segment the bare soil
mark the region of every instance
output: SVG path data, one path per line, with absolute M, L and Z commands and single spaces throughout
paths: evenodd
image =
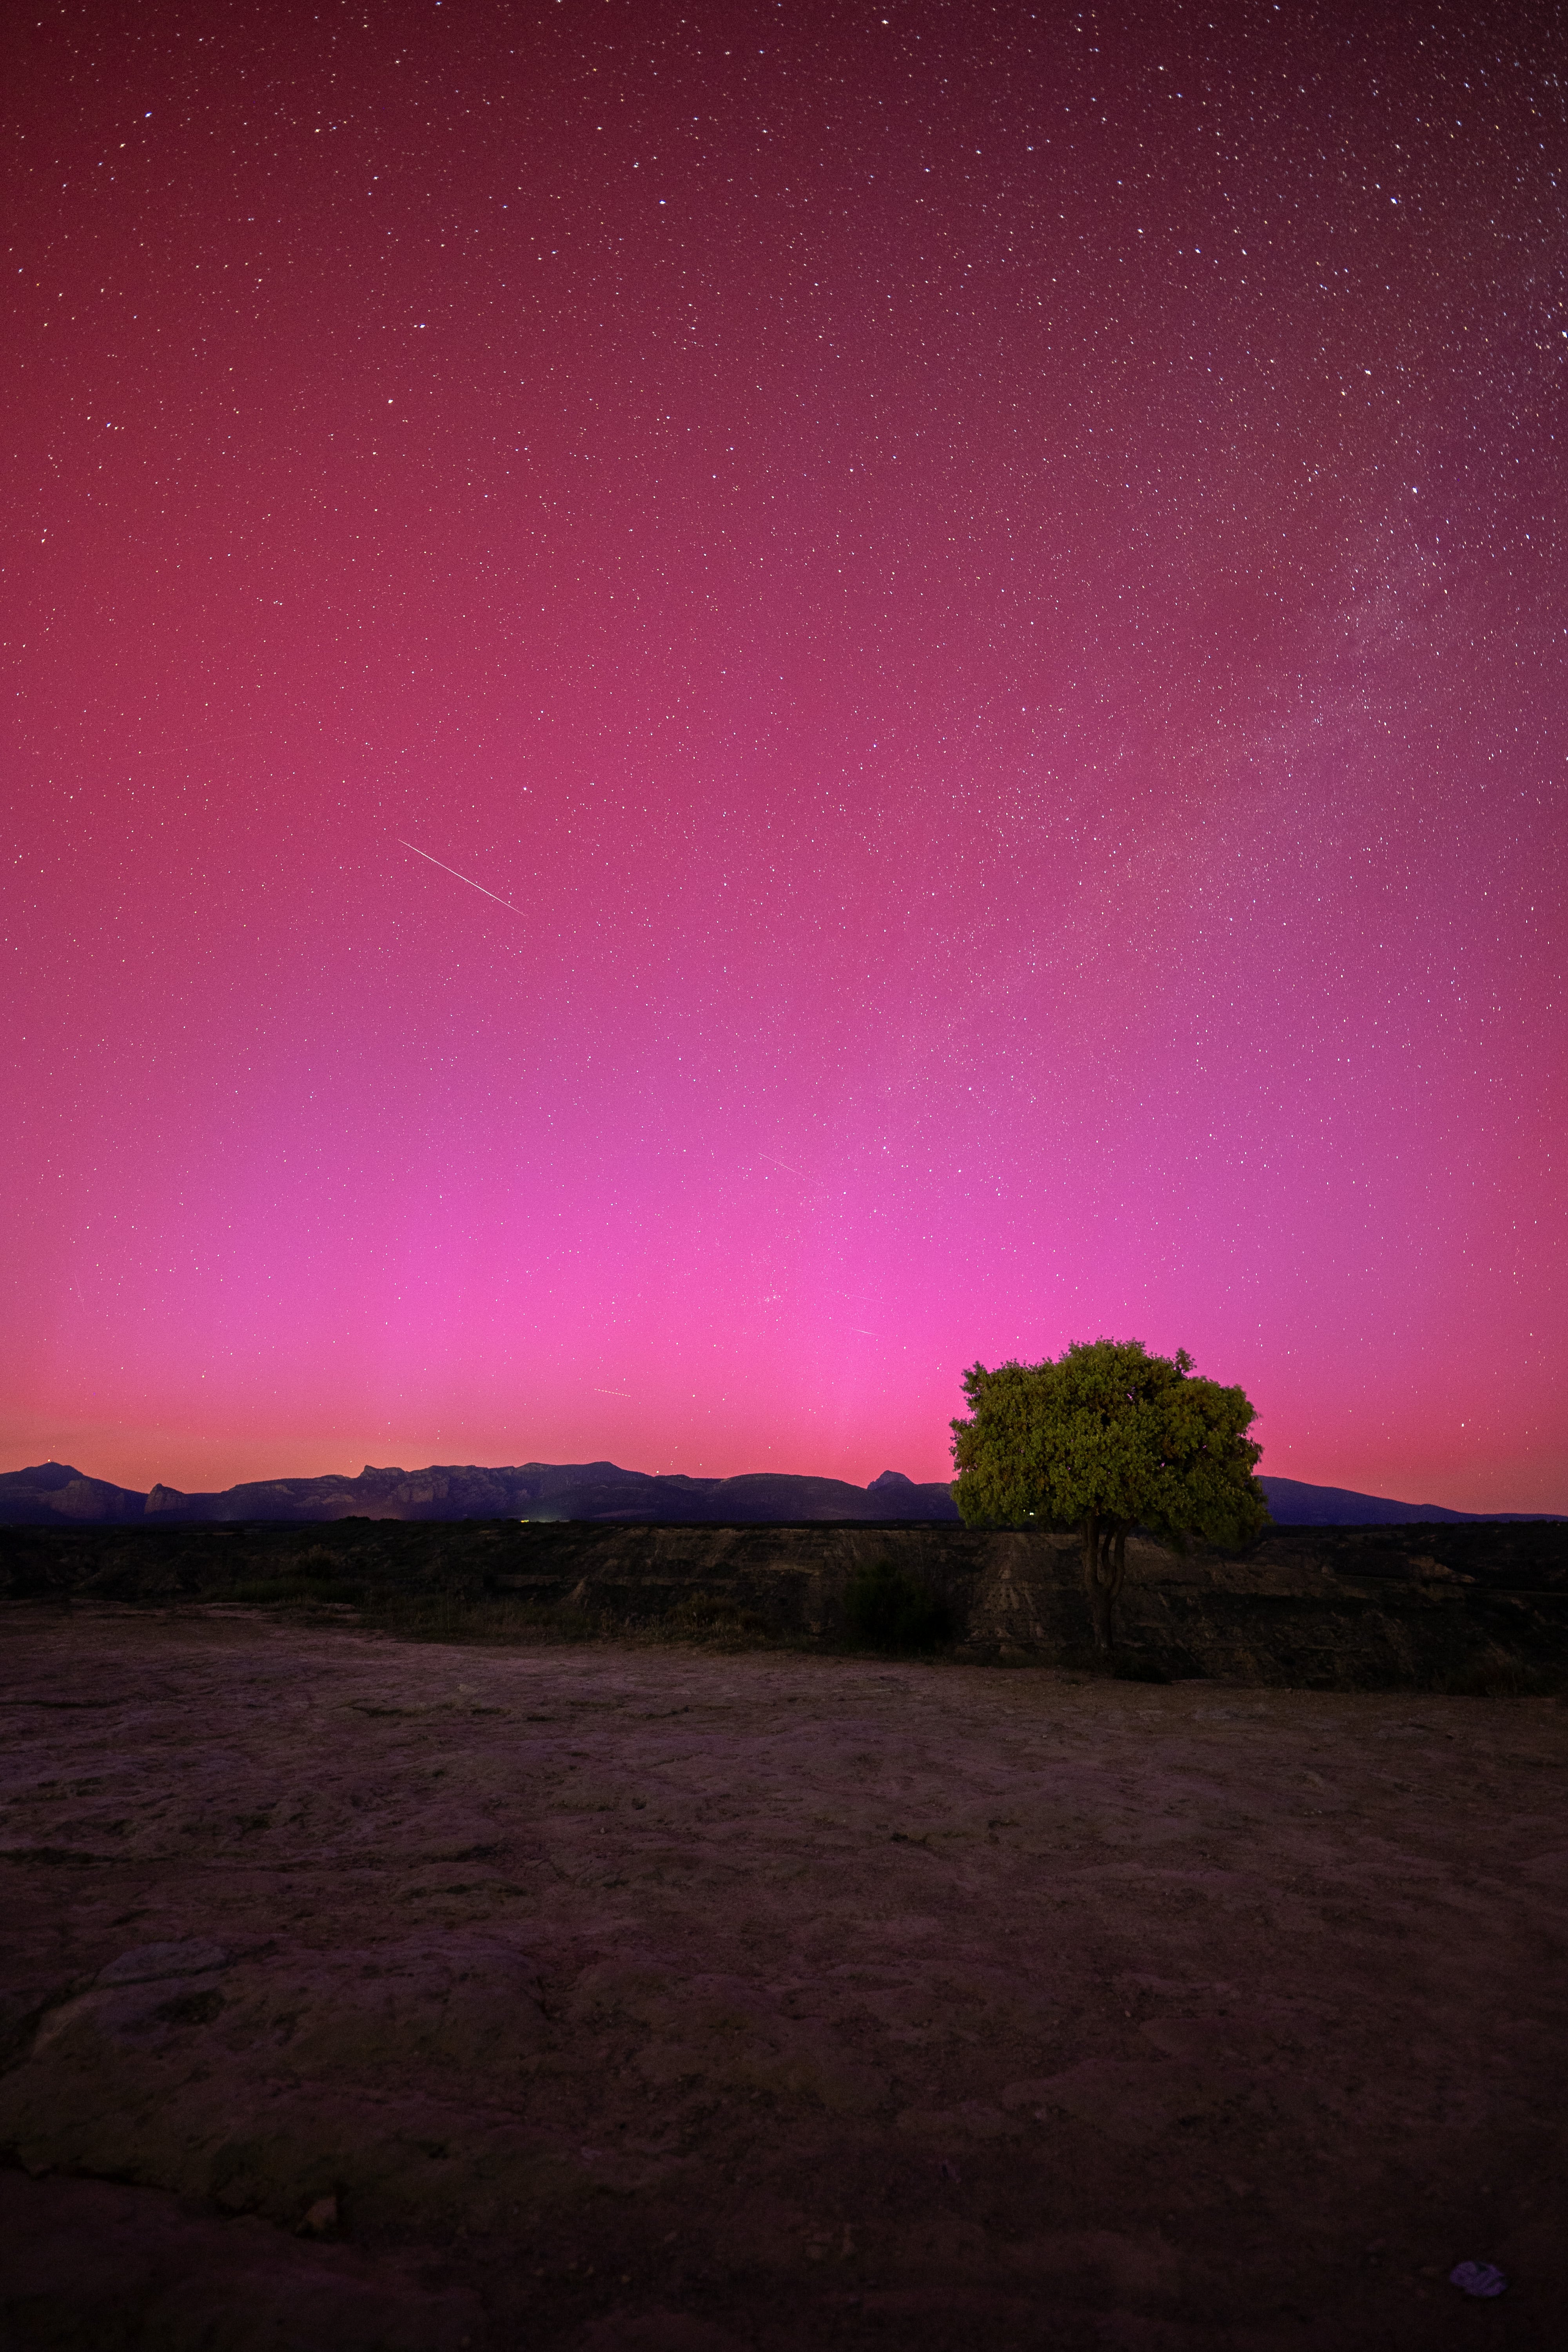
M 1545 2347 L 1568 2306 L 1563 2116 L 1568 2105 L 1568 1709 L 1558 1700 L 1124 1685 L 1024 1669 L 599 1643 L 466 1648 L 285 1622 L 255 1611 L 79 1608 L 0 1615 L 0 2342 L 106 2352 L 437 2352 L 566 2347 L 595 2352 L 779 2352 L 797 2347 L 1223 2352 Z M 1500 2263 L 1510 2284 L 1495 2302 L 1465 2298 L 1447 2276 L 1465 2258 Z

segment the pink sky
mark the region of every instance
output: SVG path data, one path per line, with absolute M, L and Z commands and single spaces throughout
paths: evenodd
M 137 1487 L 441 1461 L 614 1460 L 646 1470 L 943 1475 L 963 1368 L 1105 1334 L 1176 1349 L 1255 1400 L 1266 1472 L 1470 1508 L 1568 1509 L 1563 953 L 1565 804 L 1561 106 L 1542 56 L 1455 27 L 1426 43 L 1234 7 L 1184 31 L 1163 12 L 1001 16 L 569 5 L 538 26 L 496 6 L 337 14 L 110 8 L 25 34 L 11 100 L 5 614 L 5 1118 L 0 1125 L 0 1467 L 53 1456 Z

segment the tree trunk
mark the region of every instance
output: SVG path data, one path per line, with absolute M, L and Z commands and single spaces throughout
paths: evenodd
M 1097 1651 L 1109 1654 L 1115 1647 L 1115 1607 L 1124 1581 L 1127 1522 L 1090 1514 L 1082 1524 L 1084 1575 Z

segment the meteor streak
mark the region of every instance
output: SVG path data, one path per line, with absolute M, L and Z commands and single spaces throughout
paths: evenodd
M 452 868 L 425 851 L 397 836 L 399 844 L 435 865 L 456 878 L 459 879 L 509 909 L 521 914 L 522 910 L 516 908 L 514 905 L 468 877 L 462 875 L 456 869 Z

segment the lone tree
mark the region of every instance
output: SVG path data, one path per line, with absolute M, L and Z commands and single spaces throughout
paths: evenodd
M 992 1370 L 976 1362 L 963 1381 L 972 1418 L 953 1420 L 954 1497 L 968 1526 L 1035 1524 L 1079 1530 L 1096 1646 L 1107 1652 L 1114 1645 L 1115 1604 L 1124 1581 L 1126 1537 L 1135 1524 L 1181 1550 L 1188 1536 L 1230 1546 L 1248 1542 L 1269 1523 L 1266 1499 L 1251 1473 L 1263 1449 L 1246 1436 L 1256 1412 L 1243 1391 L 1192 1376 L 1192 1359 L 1183 1349 L 1172 1360 L 1149 1355 L 1141 1342 L 1100 1340 L 1069 1346 L 1060 1358 L 1028 1366 L 1011 1360 Z

